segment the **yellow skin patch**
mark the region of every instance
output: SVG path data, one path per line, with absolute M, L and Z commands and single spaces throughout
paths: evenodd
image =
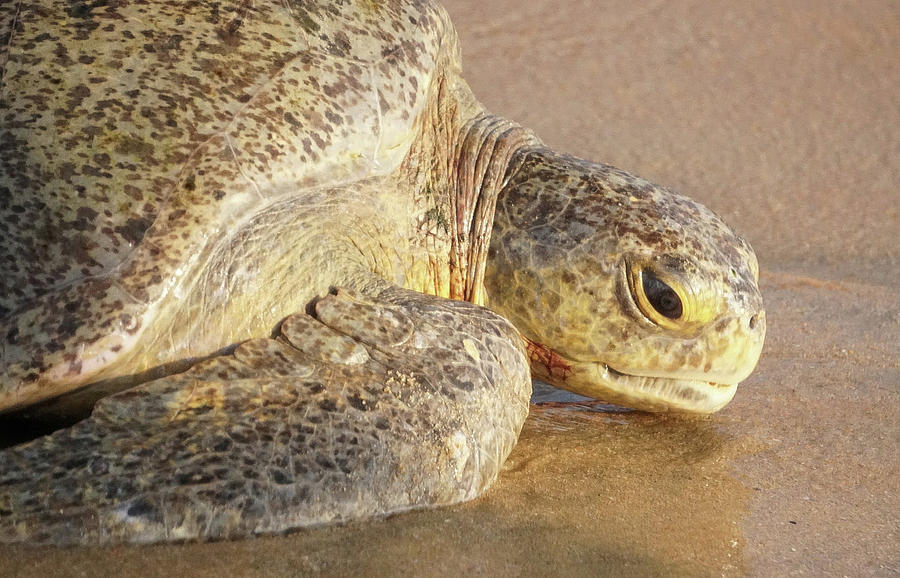
M 464 339 L 463 344 L 465 351 L 476 361 L 480 361 L 480 355 L 477 350 L 473 342 L 469 339 Z

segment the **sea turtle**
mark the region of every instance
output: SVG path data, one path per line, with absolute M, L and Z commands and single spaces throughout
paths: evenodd
M 0 407 L 10 411 L 83 388 L 125 390 L 101 400 L 84 422 L 0 452 L 0 540 L 63 544 L 159 541 L 251 535 L 457 502 L 478 496 L 495 478 L 528 412 L 532 375 L 564 388 L 641 409 L 713 412 L 727 403 L 759 358 L 765 326 L 754 251 L 712 212 L 687 198 L 619 170 L 551 151 L 527 129 L 485 112 L 461 77 L 457 36 L 443 8 L 428 0 L 42 1 L 0 4 L 0 332 Z

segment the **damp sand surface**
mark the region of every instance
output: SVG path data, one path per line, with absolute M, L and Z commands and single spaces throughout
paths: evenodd
M 761 362 L 730 405 L 714 417 L 689 419 L 587 406 L 535 405 L 501 478 L 482 499 L 456 507 L 400 515 L 376 521 L 235 542 L 93 549 L 0 548 L 0 576 L 488 575 L 703 576 L 900 576 L 900 222 L 900 105 L 895 97 L 900 86 L 900 11 L 893 1 L 764 0 L 752 3 L 582 1 L 446 0 L 462 39 L 466 77 L 488 108 L 524 123 L 557 149 L 615 165 L 677 189 L 708 204 L 751 241 L 760 257 L 769 331 Z

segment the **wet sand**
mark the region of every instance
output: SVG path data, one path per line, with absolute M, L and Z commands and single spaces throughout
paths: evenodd
M 0 575 L 436 575 L 897 576 L 900 572 L 900 328 L 898 188 L 900 181 L 900 9 L 890 0 L 845 2 L 809 0 L 711 4 L 697 0 L 645 3 L 565 0 L 533 2 L 446 0 L 463 42 L 466 77 L 488 109 L 528 124 L 552 146 L 583 157 L 608 162 L 691 195 L 712 207 L 752 242 L 760 258 L 770 334 L 758 370 L 741 386 L 733 403 L 712 418 L 682 419 L 631 412 L 605 413 L 536 405 L 500 480 L 482 499 L 459 507 L 409 514 L 373 522 L 245 541 L 133 548 L 46 550 L 0 547 Z

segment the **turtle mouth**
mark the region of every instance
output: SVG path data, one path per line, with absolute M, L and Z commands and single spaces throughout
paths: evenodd
M 578 394 L 644 411 L 663 412 L 675 411 L 707 414 L 717 411 L 726 405 L 735 394 L 739 382 L 723 383 L 679 377 L 637 375 L 618 370 L 603 362 L 574 360 L 563 356 L 553 349 L 526 338 L 526 349 L 534 376 L 555 386 Z
M 564 386 L 582 394 L 641 410 L 658 412 L 667 411 L 676 411 L 707 414 L 717 411 L 729 403 L 736 393 L 738 383 L 727 384 L 700 380 L 677 378 L 633 375 L 619 371 L 603 363 L 589 362 L 572 364 L 572 373 Z

